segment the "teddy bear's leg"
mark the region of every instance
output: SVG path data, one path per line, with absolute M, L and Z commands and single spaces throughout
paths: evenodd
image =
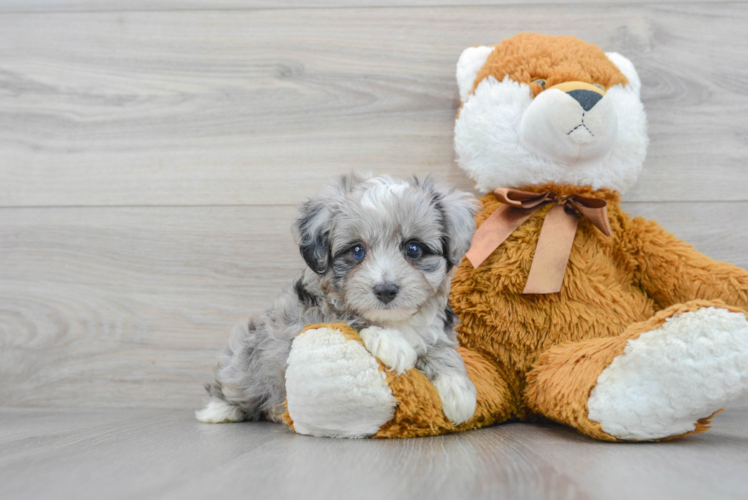
M 644 441 L 678 437 L 707 430 L 710 417 L 731 400 L 748 391 L 748 319 L 740 309 L 727 306 L 718 301 L 694 301 L 667 308 L 646 321 L 632 325 L 620 336 L 558 345 L 541 355 L 535 367 L 528 375 L 527 402 L 532 410 L 549 418 L 574 427 L 587 435 L 603 440 Z
M 294 340 L 286 373 L 287 405 L 286 420 L 296 432 L 309 435 L 335 437 L 406 437 L 432 435 L 478 428 L 508 419 L 514 407 L 507 385 L 498 373 L 496 366 L 475 352 L 460 348 L 469 376 L 477 389 L 477 408 L 472 418 L 459 426 L 453 426 L 443 413 L 438 391 L 419 370 L 412 369 L 399 376 L 389 371 L 367 351 L 357 333 L 345 324 L 311 325 Z

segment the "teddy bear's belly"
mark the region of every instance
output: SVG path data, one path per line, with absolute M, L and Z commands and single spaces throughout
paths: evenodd
M 641 289 L 636 286 L 632 272 L 615 253 L 606 251 L 584 234 L 578 234 L 566 272 L 561 293 L 544 295 L 522 295 L 531 262 L 531 252 L 519 256 L 512 254 L 513 246 L 509 244 L 508 249 L 499 248 L 493 256 L 476 270 L 466 261 L 459 266 L 452 283 L 451 304 L 460 321 L 458 328 L 461 345 L 478 351 L 496 362 L 519 401 L 523 398 L 526 375 L 542 352 L 559 343 L 620 335 L 630 324 L 645 320 L 654 314 L 657 309 L 655 302 Z

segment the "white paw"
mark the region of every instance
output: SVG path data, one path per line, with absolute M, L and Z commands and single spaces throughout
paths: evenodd
M 395 330 L 385 329 L 378 327 L 370 327 L 360 331 L 359 335 L 362 339 L 367 350 L 392 371 L 395 371 L 398 376 L 414 367 L 417 360 L 417 353 L 409 343 Z
M 748 391 L 748 321 L 744 315 L 719 308 L 709 307 L 671 317 L 663 325 L 628 342 L 624 352 L 602 371 L 588 399 L 589 418 L 601 424 L 603 430 L 614 437 L 627 440 L 649 440 L 678 435 L 694 430 L 698 420 L 709 416 L 733 399 Z
M 442 373 L 437 376 L 433 384 L 437 388 L 442 404 L 443 410 L 448 419 L 456 426 L 470 419 L 475 412 L 476 406 L 476 390 L 474 385 L 466 375 L 450 373 Z
M 211 399 L 207 405 L 201 410 L 195 412 L 196 419 L 201 422 L 208 423 L 225 423 L 238 422 L 244 420 L 245 416 L 243 412 L 238 408 L 224 401 L 217 399 Z

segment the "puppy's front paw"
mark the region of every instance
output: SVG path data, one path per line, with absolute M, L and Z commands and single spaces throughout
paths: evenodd
M 475 414 L 477 393 L 474 385 L 466 375 L 450 373 L 441 373 L 434 382 L 434 386 L 437 388 L 442 404 L 443 410 L 448 419 L 456 426 L 470 419 Z
M 378 327 L 370 327 L 360 331 L 359 334 L 362 339 L 367 350 L 392 371 L 395 371 L 399 375 L 414 367 L 417 360 L 417 354 L 411 345 L 395 330 L 385 329 Z

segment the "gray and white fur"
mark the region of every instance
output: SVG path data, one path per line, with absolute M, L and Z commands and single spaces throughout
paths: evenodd
M 423 372 L 439 391 L 446 416 L 456 424 L 468 420 L 475 411 L 476 391 L 456 350 L 455 316 L 448 304 L 449 286 L 452 272 L 469 248 L 475 228 L 476 199 L 470 194 L 442 186 L 430 177 L 402 180 L 384 176 L 370 177 L 353 174 L 344 176 L 301 206 L 293 230 L 307 267 L 298 278 L 263 315 L 235 328 L 227 346 L 220 355 L 214 381 L 206 386 L 211 398 L 206 407 L 195 413 L 198 420 L 211 423 L 266 419 L 280 421 L 285 408 L 285 371 L 293 339 L 306 325 L 318 323 L 346 323 L 359 331 L 366 348 L 386 366 L 400 374 L 414 367 Z

